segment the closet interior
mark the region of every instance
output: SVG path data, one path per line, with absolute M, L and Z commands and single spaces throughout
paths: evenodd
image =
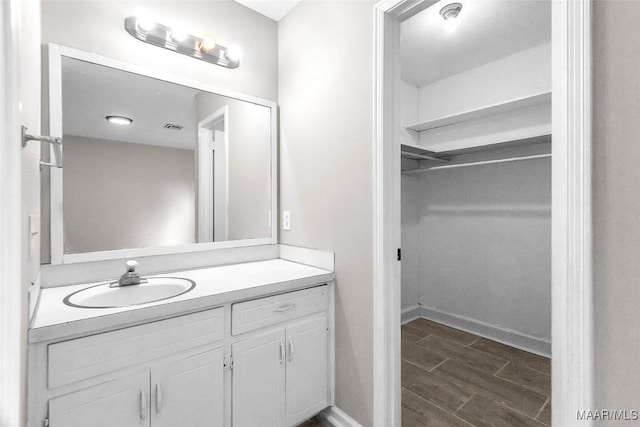
M 403 425 L 430 425 L 436 421 L 450 425 L 463 421 L 472 425 L 550 425 L 551 287 L 551 1 L 491 1 L 437 2 L 401 23 L 400 94 L 395 113 L 399 119 L 396 136 L 401 152 L 402 268 L 402 347 Z M 444 16 L 457 9 L 456 16 Z

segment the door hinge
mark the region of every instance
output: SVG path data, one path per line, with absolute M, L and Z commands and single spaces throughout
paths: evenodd
M 49 419 L 47 418 L 45 418 L 43 422 L 43 427 L 49 427 Z
M 398 248 L 397 251 L 397 260 L 400 261 L 401 261 L 401 248 Z

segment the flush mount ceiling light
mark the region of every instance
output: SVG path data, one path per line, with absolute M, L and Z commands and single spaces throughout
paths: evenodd
M 123 125 L 130 125 L 133 121 L 132 119 L 127 117 L 121 116 L 110 115 L 105 117 L 107 121 L 114 124 Z
M 239 65 L 239 56 L 236 49 L 228 48 L 224 46 L 217 44 L 213 37 L 209 36 L 202 38 L 192 35 L 181 29 L 173 28 L 145 19 L 134 17 L 129 17 L 125 19 L 125 28 L 128 33 L 137 39 L 150 44 L 170 50 L 195 58 L 228 68 L 237 68 Z
M 439 13 L 445 21 L 452 20 L 457 18 L 462 8 L 462 3 L 450 3 L 442 8 Z

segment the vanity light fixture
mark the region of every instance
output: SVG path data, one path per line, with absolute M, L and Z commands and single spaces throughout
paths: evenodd
M 442 17 L 445 21 L 453 20 L 453 19 L 457 18 L 462 8 L 462 3 L 450 3 L 443 7 L 439 12 Z
M 161 24 L 136 17 L 127 17 L 124 23 L 126 31 L 135 38 L 144 42 L 218 65 L 228 68 L 237 68 L 239 65 L 239 55 L 238 51 L 218 44 L 213 37 L 208 35 L 202 38 L 193 35 L 179 29 L 175 29 Z
M 119 125 L 130 125 L 133 121 L 131 118 L 122 116 L 111 115 L 105 117 L 108 122 Z

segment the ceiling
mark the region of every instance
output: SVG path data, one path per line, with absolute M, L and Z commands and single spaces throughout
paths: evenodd
M 284 16 L 300 2 L 300 0 L 234 0 L 239 3 L 260 13 L 276 21 L 280 21 Z
M 63 130 L 63 134 L 101 139 L 193 150 L 195 143 L 196 128 L 195 109 L 195 97 L 198 91 L 187 87 L 99 65 L 64 57 L 62 66 Z M 124 126 L 112 124 L 104 118 L 109 115 L 125 116 L 133 119 L 133 124 Z M 171 130 L 163 128 L 168 123 L 184 126 L 182 130 Z
M 401 45 L 402 79 L 411 84 L 420 87 L 449 76 L 551 41 L 551 0 L 443 0 L 405 21 L 401 25 Z M 459 2 L 464 6 L 456 20 L 447 23 L 439 14 L 441 8 L 453 2 Z

